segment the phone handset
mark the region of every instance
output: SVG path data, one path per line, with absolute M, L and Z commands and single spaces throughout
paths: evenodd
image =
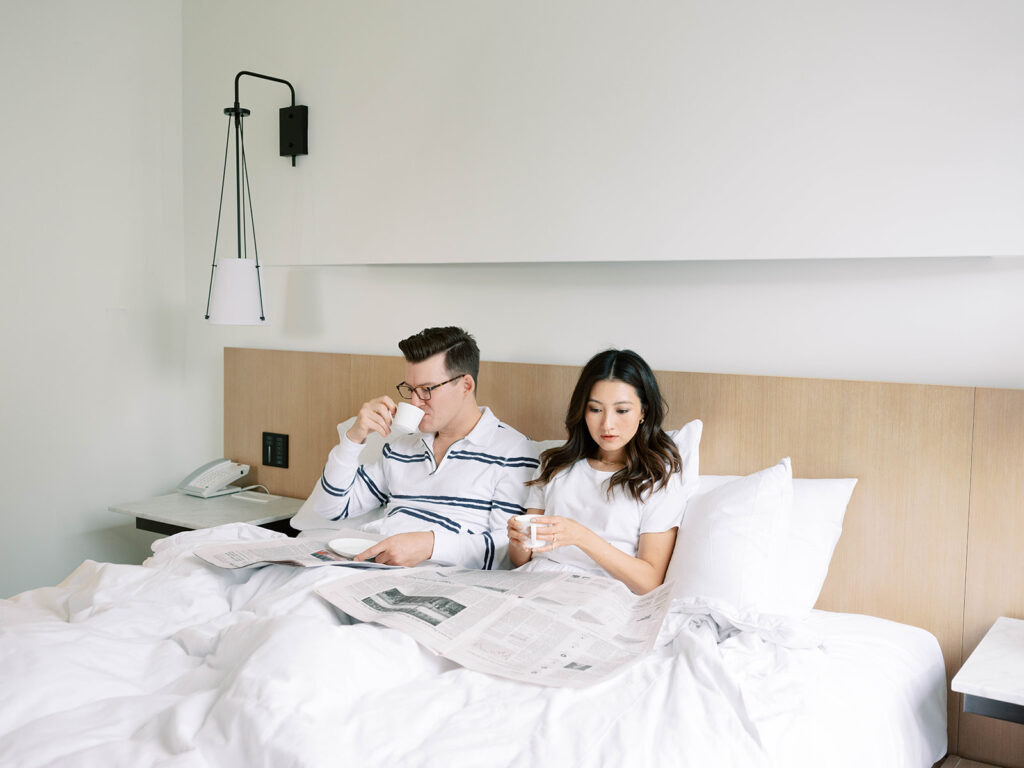
M 183 493 L 203 498 L 207 498 L 241 492 L 241 487 L 228 485 L 249 473 L 250 466 L 225 459 L 217 459 L 201 466 L 181 481 L 177 489 Z

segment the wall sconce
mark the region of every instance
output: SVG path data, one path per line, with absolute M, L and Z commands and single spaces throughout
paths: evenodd
M 239 80 L 243 75 L 286 84 L 291 92 L 291 106 L 279 109 L 280 156 L 291 156 L 293 167 L 298 155 L 308 155 L 308 106 L 295 104 L 295 90 L 287 80 L 247 71 L 241 71 L 234 78 L 234 106 L 224 109 L 228 121 L 220 199 L 205 319 L 214 324 L 258 325 L 267 323 L 263 302 L 263 286 L 258 256 L 251 196 L 244 146 L 243 118 L 250 114 L 250 110 L 241 107 L 239 101 Z M 238 247 L 237 258 L 217 260 L 217 250 L 232 124 L 235 138 L 236 212 Z M 249 260 L 247 250 L 249 231 L 252 237 L 253 258 Z M 248 202 L 248 227 L 246 223 L 246 202 Z

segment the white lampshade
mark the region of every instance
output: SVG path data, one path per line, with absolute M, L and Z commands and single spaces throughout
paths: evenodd
M 265 311 L 261 311 L 261 292 L 262 270 L 257 270 L 255 259 L 246 258 L 225 258 L 218 261 L 214 271 L 208 319 L 210 323 L 236 325 L 261 325 L 266 323 Z

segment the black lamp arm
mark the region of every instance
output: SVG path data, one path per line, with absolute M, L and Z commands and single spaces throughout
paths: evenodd
M 242 76 L 249 76 L 280 83 L 288 86 L 291 94 L 291 106 L 279 109 L 279 154 L 283 157 L 291 157 L 292 165 L 296 166 L 296 156 L 308 155 L 308 106 L 295 104 L 295 89 L 288 80 L 249 71 L 241 71 L 236 74 L 234 81 L 234 106 L 224 112 L 241 117 L 249 114 L 247 110 L 241 109 L 239 98 L 239 81 Z
M 295 107 L 295 93 L 294 88 L 289 81 L 283 79 L 265 75 L 249 71 L 239 71 L 235 77 L 234 82 L 234 101 L 236 109 L 239 105 L 239 80 L 244 75 L 250 76 L 281 83 L 287 85 L 291 93 L 291 106 Z

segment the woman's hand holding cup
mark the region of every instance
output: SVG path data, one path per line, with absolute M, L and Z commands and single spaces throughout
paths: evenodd
M 538 539 L 538 532 L 543 532 L 547 527 L 544 515 L 534 514 L 516 515 L 510 519 L 508 527 L 510 541 L 515 541 L 522 549 L 532 550 L 545 545 L 547 542 Z

